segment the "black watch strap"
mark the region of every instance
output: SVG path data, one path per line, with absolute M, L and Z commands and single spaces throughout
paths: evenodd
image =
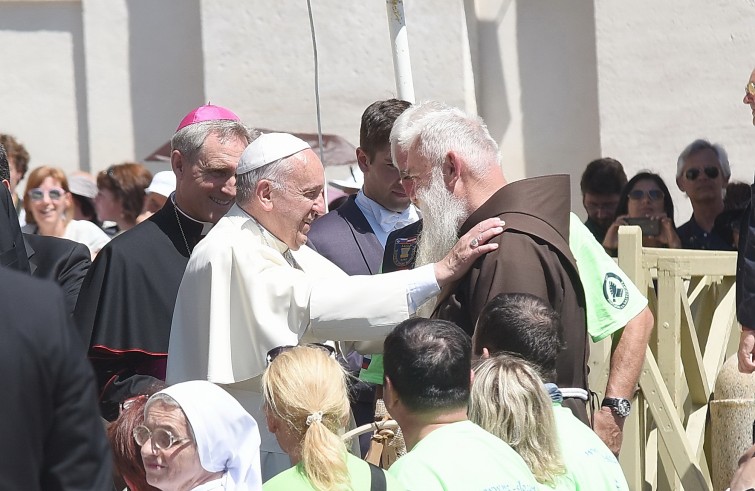
M 627 417 L 631 410 L 631 403 L 629 400 L 622 398 L 615 398 L 607 397 L 602 400 L 601 407 L 608 407 L 618 416 L 623 417 Z

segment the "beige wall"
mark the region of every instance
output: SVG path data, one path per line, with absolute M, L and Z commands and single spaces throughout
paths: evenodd
M 537 1 L 477 0 L 475 7 L 478 45 L 474 58 L 479 113 L 487 122 L 492 135 L 500 142 L 504 170 L 509 180 L 555 173 L 572 173 L 572 207 L 582 208 L 578 185 L 579 176 L 586 163 L 600 155 L 600 144 L 593 6 L 591 2 L 553 2 Z M 467 16 L 472 15 L 472 6 L 468 3 Z
M 86 117 L 86 88 L 81 3 L 0 2 L 0 58 L 2 65 L 0 80 L 0 131 L 15 134 L 28 148 L 33 155 L 32 165 L 56 165 L 69 169 L 78 167 L 79 162 L 88 158 L 88 141 Z
M 84 0 L 84 19 L 87 56 L 87 84 L 91 165 L 92 169 L 97 170 L 125 160 L 142 159 L 163 144 L 170 137 L 181 118 L 191 108 L 204 102 L 203 78 L 202 32 L 198 0 Z
M 660 173 L 673 192 L 678 225 L 688 220 L 692 210 L 688 200 L 675 185 L 676 158 L 686 145 L 700 137 L 721 143 L 728 151 L 734 178 L 752 182 L 755 165 L 755 133 L 749 108 L 742 104 L 744 88 L 755 62 L 755 4 L 751 2 L 707 1 L 681 2 L 663 2 L 640 0 L 632 2 L 596 2 L 596 30 L 598 61 L 600 108 L 600 135 L 604 155 L 614 156 L 624 164 L 630 176 L 640 169 L 648 169 Z
M 291 0 L 272 2 L 239 2 L 235 0 L 203 0 L 202 7 L 206 92 L 207 96 L 233 107 L 254 126 L 292 131 L 313 132 L 317 129 L 315 103 L 313 51 L 306 2 Z M 385 3 L 377 1 L 347 3 L 331 0 L 312 2 L 317 39 L 323 133 L 338 133 L 357 145 L 361 113 L 371 102 L 396 96 Z M 464 105 L 468 82 L 462 68 L 468 54 L 462 5 L 456 0 L 439 0 L 431 2 L 407 2 L 406 11 L 417 101 L 436 97 L 457 105 Z
M 729 150 L 736 178 L 751 180 L 755 140 L 749 112 L 741 103 L 744 83 L 755 61 L 751 48 L 755 42 L 755 5 L 749 2 L 691 0 L 685 3 L 516 0 L 407 0 L 405 7 L 417 100 L 438 99 L 481 113 L 501 146 L 504 168 L 509 179 L 559 172 L 572 173 L 574 210 L 582 212 L 577 180 L 587 162 L 604 154 L 621 159 L 630 175 L 642 168 L 656 169 L 673 186 L 673 162 L 684 144 L 701 135 L 722 143 Z M 0 43 L 5 76 L 0 77 L 0 131 L 16 134 L 30 149 L 33 165 L 54 164 L 69 170 L 79 167 L 97 170 L 126 159 L 141 159 L 169 138 L 182 114 L 206 101 L 231 107 L 253 126 L 308 132 L 316 130 L 313 59 L 306 2 L 287 0 L 272 2 L 240 2 L 236 0 L 162 0 L 0 1 Z M 313 1 L 318 44 L 323 132 L 340 134 L 357 145 L 360 113 L 371 102 L 396 95 L 384 2 Z M 676 197 L 679 219 L 690 215 L 686 197 Z

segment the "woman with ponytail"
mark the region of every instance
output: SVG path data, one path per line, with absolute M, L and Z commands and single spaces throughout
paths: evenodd
M 391 491 L 403 489 L 395 480 L 381 470 L 350 454 L 340 436 L 345 425 L 348 421 L 350 412 L 345 373 L 338 362 L 326 351 L 317 347 L 300 346 L 287 349 L 276 349 L 274 355 L 268 354 L 269 365 L 262 376 L 262 388 L 267 424 L 283 450 L 288 454 L 294 467 L 285 471 L 263 484 L 263 491 L 295 491 L 304 490 L 333 491 L 339 490 L 366 491 L 379 488 L 373 486 L 374 481 L 382 481 L 382 488 Z

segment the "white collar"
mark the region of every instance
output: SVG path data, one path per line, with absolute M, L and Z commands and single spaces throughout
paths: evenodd
M 201 224 L 203 228 L 201 234 L 203 236 L 207 234 L 211 230 L 214 225 L 214 223 L 197 220 L 185 213 L 177 204 L 175 200 L 175 192 L 173 192 L 170 197 L 175 209 L 188 219 L 198 224 Z
M 265 244 L 283 254 L 290 248 L 282 241 L 275 236 L 262 225 L 250 214 L 236 203 L 233 207 L 238 209 L 242 215 L 248 219 L 249 226 L 252 226 L 258 230 Z
M 416 209 L 411 203 L 405 210 L 398 212 L 389 210 L 364 194 L 362 189 L 357 194 L 355 199 L 360 208 L 363 212 L 370 213 L 375 220 L 383 230 L 384 232 L 388 233 L 416 222 L 420 218 Z

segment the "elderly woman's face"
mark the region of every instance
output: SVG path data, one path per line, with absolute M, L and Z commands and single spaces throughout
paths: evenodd
M 158 401 L 150 406 L 145 418 L 144 425 L 153 433 L 159 429 L 165 430 L 172 434 L 175 440 L 180 440 L 165 450 L 154 445 L 153 438 L 148 439 L 141 447 L 141 453 L 148 483 L 164 491 L 187 490 L 212 479 L 214 475 L 202 468 L 200 461 L 196 443 L 191 439 L 186 418 L 181 410 Z

